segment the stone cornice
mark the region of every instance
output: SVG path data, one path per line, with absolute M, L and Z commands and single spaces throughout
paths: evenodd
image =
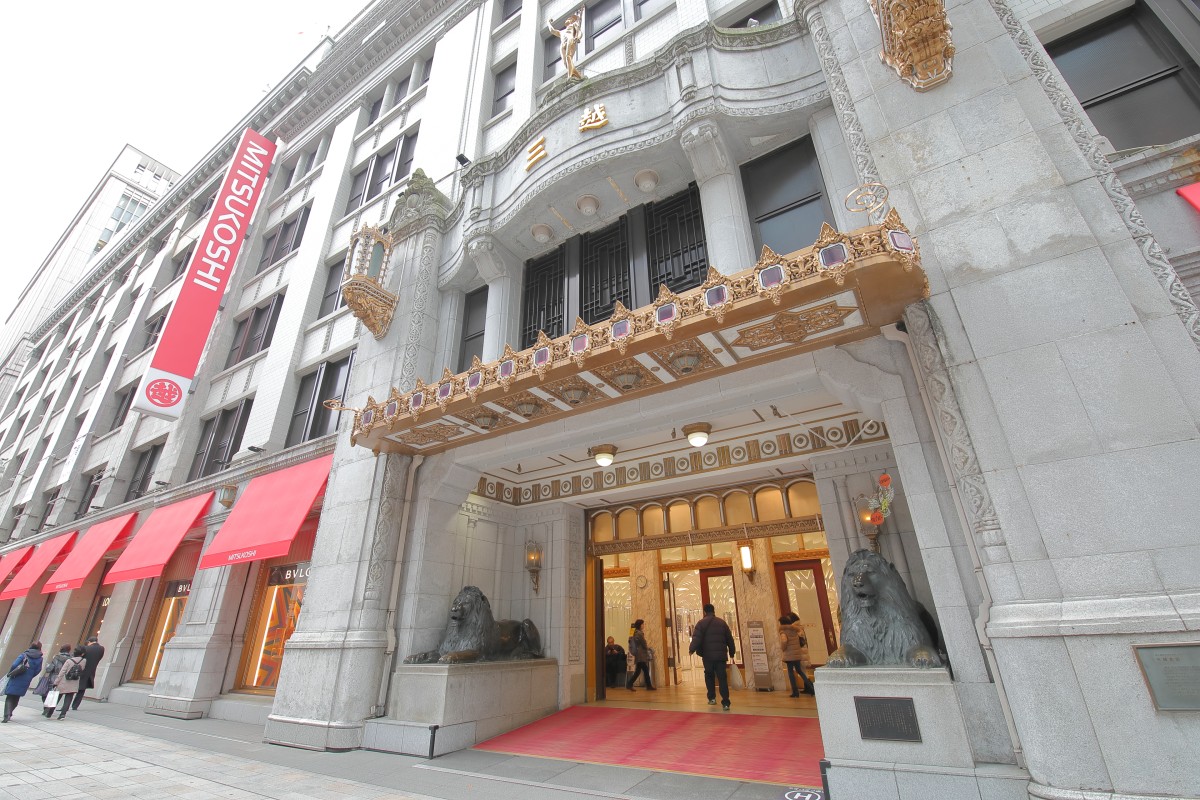
M 304 90 L 311 73 L 306 67 L 299 67 L 285 79 L 272 95 L 264 100 L 241 122 L 195 167 L 189 172 L 163 197 L 118 241 L 108 247 L 99 263 L 80 281 L 46 319 L 29 336 L 35 345 L 66 316 L 68 312 L 125 262 L 129 256 L 143 246 L 158 227 L 181 212 L 192 199 L 192 195 L 227 167 L 245 127 L 261 130 L 269 128 L 274 118 Z

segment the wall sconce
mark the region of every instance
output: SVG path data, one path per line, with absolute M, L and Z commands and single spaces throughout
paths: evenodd
M 753 553 L 752 544 L 748 541 L 743 541 L 738 543 L 738 547 L 742 570 L 747 577 L 752 580 L 755 572 L 755 566 L 753 560 Z
M 856 509 L 862 533 L 867 537 L 872 551 L 880 553 L 879 537 L 884 520 L 890 516 L 894 492 L 891 476 L 885 472 L 879 476 L 875 490 L 871 495 L 859 495 L 855 500 Z
M 653 192 L 659 182 L 659 175 L 653 170 L 647 169 L 640 171 L 634 175 L 634 181 L 639 190 L 645 193 Z
M 529 572 L 533 590 L 537 595 L 540 587 L 540 572 L 542 568 L 543 560 L 543 550 L 540 543 L 533 541 L 527 541 L 525 547 L 525 568 Z
M 601 467 L 608 467 L 613 463 L 617 449 L 615 445 L 607 444 L 602 444 L 591 447 L 588 452 L 591 457 L 593 457 L 597 465 Z
M 709 423 L 700 422 L 682 426 L 682 431 L 690 444 L 695 447 L 703 447 L 707 442 L 713 427 Z
M 238 486 L 233 484 L 226 484 L 218 487 L 217 494 L 217 501 L 228 509 L 232 506 L 236 498 Z
M 595 195 L 586 194 L 579 197 L 576 204 L 578 210 L 585 216 L 592 216 L 596 214 L 600 206 L 600 201 Z
M 553 237 L 553 229 L 548 225 L 543 223 L 539 223 L 532 226 L 530 230 L 532 236 L 535 241 L 540 244 L 544 244 L 550 241 Z
M 265 452 L 265 448 L 257 446 L 248 446 L 247 449 L 251 452 L 257 454 Z
M 465 167 L 469 166 L 471 163 L 470 159 L 466 157 L 464 153 L 460 153 L 456 155 L 456 160 L 459 165 Z

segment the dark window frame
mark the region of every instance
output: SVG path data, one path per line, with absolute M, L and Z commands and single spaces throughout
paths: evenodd
M 328 268 L 325 285 L 320 305 L 318 310 L 317 319 L 323 318 L 346 306 L 346 302 L 342 290 L 344 267 L 343 261 L 339 260 L 336 264 L 332 264 Z
M 149 489 L 150 482 L 165 444 L 160 442 L 137 452 L 138 456 L 125 498 L 125 503 L 142 497 Z
M 235 406 L 223 410 L 217 414 L 203 421 L 200 440 L 188 473 L 188 482 L 214 474 L 226 468 L 234 455 L 240 449 L 241 441 L 253 404 L 253 398 L 246 398 Z
M 491 116 L 495 117 L 512 108 L 512 102 L 515 96 L 517 63 L 514 61 L 493 74 L 493 94 Z
M 265 236 L 263 248 L 256 270 L 257 275 L 273 266 L 298 249 L 303 239 L 312 205 L 308 204 L 294 214 L 290 216 Z
M 607 38 L 614 28 L 623 29 L 623 5 L 622 0 L 599 0 L 586 7 L 584 15 L 584 53 L 592 53 L 599 47 L 604 45 Z
M 323 362 L 316 370 L 301 377 L 297 395 L 297 400 L 290 418 L 284 447 L 291 447 L 336 431 L 340 421 L 341 412 L 328 409 L 323 404 L 325 400 L 336 399 L 340 402 L 344 399 L 354 362 L 355 351 L 351 351 L 344 358 Z
M 228 369 L 245 360 L 267 349 L 272 341 L 274 328 L 278 321 L 284 297 L 284 293 L 278 293 L 265 303 L 257 307 L 248 315 L 237 321 L 234 336 L 223 369 Z
M 472 356 L 477 355 L 482 358 L 483 344 L 486 328 L 488 289 L 487 285 L 466 294 L 464 298 L 458 354 L 458 372 L 466 371 L 472 364 Z

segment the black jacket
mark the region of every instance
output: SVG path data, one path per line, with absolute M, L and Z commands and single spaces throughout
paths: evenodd
M 84 688 L 94 688 L 94 677 L 99 663 L 105 652 L 104 647 L 97 642 L 86 644 L 85 649 L 86 664 L 83 671 L 84 681 L 81 685 Z
M 729 658 L 733 658 L 735 654 L 735 642 L 731 631 L 724 619 L 711 614 L 706 616 L 695 626 L 688 652 L 700 655 L 704 659 L 725 661 L 727 652 Z

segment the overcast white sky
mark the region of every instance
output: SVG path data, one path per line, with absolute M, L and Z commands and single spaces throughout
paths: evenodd
M 13 2 L 5 5 L 5 42 L 0 48 L 0 73 L 7 76 L 0 102 L 4 120 L 0 145 L 0 218 L 5 222 L 5 290 L 0 292 L 0 324 L 6 319 L 18 294 L 122 148 L 128 143 L 178 172 L 187 173 L 220 138 L 327 35 L 335 36 L 368 0 L 206 0 L 202 3 L 126 0 L 115 4 L 67 0 L 56 3 Z

